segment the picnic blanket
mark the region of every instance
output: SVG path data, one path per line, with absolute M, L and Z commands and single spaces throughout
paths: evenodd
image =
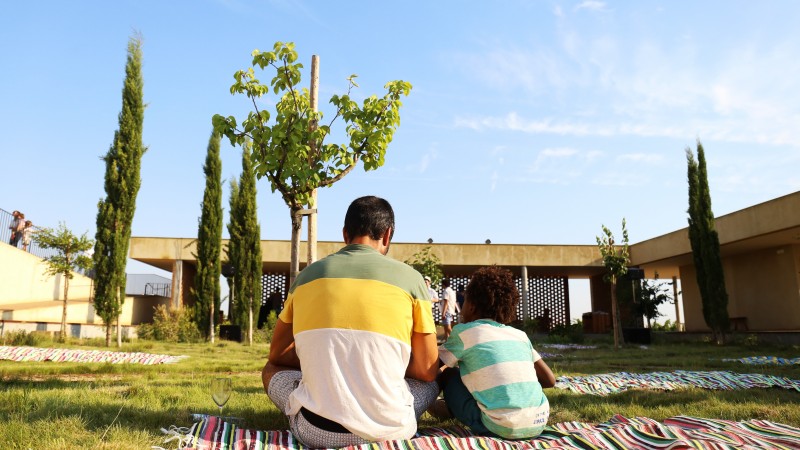
M 753 357 L 735 358 L 730 358 L 722 359 L 722 361 L 733 362 L 739 362 L 751 365 L 796 365 L 800 364 L 800 357 L 792 358 L 786 358 L 771 356 L 751 356 Z
M 552 348 L 564 350 L 569 349 L 573 350 L 594 349 L 598 347 L 593 345 L 569 344 L 550 344 L 544 343 L 546 344 L 539 344 L 538 347 Z
M 0 360 L 23 361 L 82 362 L 110 363 L 115 364 L 126 363 L 150 365 L 172 363 L 179 361 L 188 356 L 177 356 L 153 354 L 134 352 L 118 352 L 95 350 L 62 349 L 29 347 L 0 346 Z
M 800 428 L 762 420 L 736 421 L 678 416 L 660 422 L 646 417 L 627 418 L 618 415 L 603 423 L 563 422 L 548 426 L 542 434 L 535 439 L 514 441 L 472 435 L 468 429 L 462 427 L 432 428 L 421 429 L 414 438 L 347 447 L 348 450 L 465 450 L 594 449 L 736 449 L 749 448 L 800 449 Z M 179 432 L 172 430 L 168 443 L 180 439 L 180 448 L 198 450 L 299 450 L 304 448 L 287 430 L 267 431 L 238 428 L 213 415 Z
M 677 371 L 673 372 L 655 372 L 642 374 L 622 372 L 584 376 L 559 376 L 554 387 L 578 393 L 604 396 L 632 389 L 646 389 L 671 390 L 693 387 L 715 390 L 725 390 L 778 387 L 800 391 L 800 380 L 794 380 L 784 377 L 761 374 L 742 374 L 725 371 Z

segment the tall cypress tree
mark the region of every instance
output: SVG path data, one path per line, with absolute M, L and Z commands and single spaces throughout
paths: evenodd
M 247 330 L 248 341 L 252 344 L 253 321 L 258 315 L 261 304 L 261 287 L 262 263 L 260 241 L 260 226 L 257 219 L 257 214 L 255 176 L 251 159 L 251 144 L 246 144 L 243 149 L 242 158 L 242 173 L 240 177 L 235 207 L 232 196 L 231 226 L 229 228 L 234 247 L 234 254 L 232 262 L 235 272 L 233 310 L 231 318 L 232 322 L 240 326 L 243 330 Z
M 239 187 L 237 178 L 234 177 L 230 182 L 229 215 L 229 221 L 227 227 L 229 235 L 229 239 L 225 251 L 227 260 L 227 264 L 231 267 L 232 276 L 228 278 L 229 289 L 228 310 L 228 319 L 235 325 L 237 321 L 234 315 L 234 303 L 241 293 L 238 281 L 238 271 L 240 264 L 239 260 L 241 236 L 242 235 L 240 222 L 236 219 L 238 210 L 239 194 Z
M 203 169 L 206 179 L 206 183 L 202 205 L 201 216 L 198 221 L 197 252 L 196 256 L 198 265 L 195 280 L 195 295 L 197 299 L 194 310 L 194 319 L 200 331 L 213 342 L 214 338 L 214 315 L 220 308 L 221 238 L 223 221 L 222 216 L 221 170 L 220 147 L 220 136 L 213 132 L 208 143 L 206 160 Z
M 711 328 L 716 344 L 722 344 L 725 340 L 725 334 L 729 328 L 729 319 L 727 310 L 728 298 L 725 285 L 718 234 L 715 229 L 715 221 L 711 206 L 710 190 L 708 184 L 706 162 L 702 143 L 697 142 L 697 161 L 690 148 L 686 150 L 688 167 L 689 206 L 688 231 L 695 265 L 697 281 L 701 297 L 703 315 L 707 325 Z
M 118 117 L 119 127 L 115 132 L 113 142 L 108 152 L 103 158 L 106 164 L 105 183 L 106 200 L 99 201 L 96 228 L 94 260 L 95 272 L 95 309 L 106 325 L 106 346 L 110 345 L 112 323 L 118 320 L 125 297 L 126 274 L 125 270 L 136 200 L 141 181 L 140 176 L 141 159 L 146 149 L 142 143 L 143 122 L 145 105 L 143 99 L 143 81 L 141 71 L 141 39 L 137 36 L 129 39 L 127 51 L 126 74 L 122 94 L 122 109 Z M 118 326 L 117 341 L 121 347 L 121 333 Z
M 243 221 L 243 278 L 246 278 L 244 296 L 243 295 L 244 305 L 248 312 L 247 317 L 248 341 L 252 345 L 254 322 L 259 315 L 262 300 L 261 283 L 263 275 L 260 230 L 257 214 L 257 201 L 256 178 L 252 162 L 252 145 L 248 144 L 244 146 L 242 163 L 243 170 L 240 182 L 240 192 Z

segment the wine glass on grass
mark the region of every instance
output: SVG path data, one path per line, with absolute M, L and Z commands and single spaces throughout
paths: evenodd
M 211 383 L 211 392 L 212 398 L 219 408 L 220 416 L 222 415 L 223 406 L 226 404 L 230 397 L 232 392 L 232 382 L 231 378 L 214 378 Z

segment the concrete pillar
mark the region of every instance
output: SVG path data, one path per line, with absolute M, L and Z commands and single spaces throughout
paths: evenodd
M 673 296 L 675 304 L 676 330 L 679 331 L 684 331 L 680 319 L 680 315 L 679 300 L 677 284 L 677 276 L 673 276 L 672 278 Z
M 522 285 L 521 300 L 523 304 L 523 320 L 527 320 L 531 319 L 531 313 L 532 307 L 529 302 L 528 287 L 528 280 L 527 267 L 522 265 L 521 270 L 521 277 Z
M 182 300 L 183 274 L 183 260 L 177 260 L 173 262 L 171 290 L 171 297 L 172 307 L 176 309 L 181 307 Z

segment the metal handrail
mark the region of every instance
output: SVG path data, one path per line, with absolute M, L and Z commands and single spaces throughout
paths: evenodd
M 13 214 L 0 208 L 0 243 L 10 246 L 11 231 L 10 227 L 13 221 Z M 27 251 L 31 254 L 40 258 L 45 259 L 58 254 L 58 251 L 54 249 L 47 249 L 40 247 L 35 239 L 32 239 Z M 34 233 L 43 229 L 34 225 Z M 22 239 L 18 243 L 17 248 L 22 249 Z

